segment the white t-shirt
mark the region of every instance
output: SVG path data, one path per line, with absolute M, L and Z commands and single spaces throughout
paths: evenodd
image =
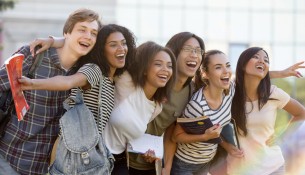
M 247 114 L 247 124 L 248 134 L 245 138 L 245 136 L 238 135 L 241 148 L 244 150 L 244 158 L 236 158 L 232 156 L 228 155 L 227 159 L 228 167 L 228 174 L 233 175 L 266 175 L 272 173 L 283 165 L 284 165 L 284 159 L 280 147 L 276 145 L 274 146 L 267 146 L 266 141 L 274 134 L 274 130 L 277 111 L 277 109 L 281 109 L 290 101 L 290 97 L 287 93 L 273 85 L 272 84 L 270 97 L 276 100 L 270 100 L 265 104 L 261 110 L 258 110 L 258 101 L 254 101 L 252 106 L 251 102 L 246 102 L 246 111 L 251 111 L 251 113 Z
M 147 124 L 151 121 L 160 113 L 162 109 L 159 103 L 155 103 L 155 102 L 147 99 L 144 92 L 142 88 L 135 87 L 132 81 L 131 77 L 128 72 L 124 72 L 115 82 L 115 104 L 112 112 L 109 121 L 106 126 L 104 132 L 105 143 L 110 152 L 114 154 L 120 154 L 125 150 L 127 143 L 131 140 L 141 137 L 145 132 L 147 128 Z

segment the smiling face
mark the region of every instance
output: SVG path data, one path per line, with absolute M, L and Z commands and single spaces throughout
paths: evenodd
M 218 54 L 210 55 L 208 59 L 209 59 L 207 66 L 203 72 L 203 74 L 204 78 L 208 80 L 209 85 L 208 87 L 216 88 L 219 89 L 223 90 L 224 89 L 229 89 L 230 85 L 230 80 L 232 73 L 230 62 L 228 60 L 225 54 L 219 53 Z
M 126 40 L 123 35 L 122 33 L 118 32 L 113 32 L 115 33 L 111 33 L 107 39 L 105 45 L 105 55 L 109 64 L 110 68 L 111 71 L 115 70 L 118 68 L 123 68 L 125 64 L 125 60 L 128 50 L 127 43 L 126 45 Z
M 172 63 L 170 55 L 164 51 L 159 51 L 152 60 L 151 63 L 148 68 L 147 73 L 146 72 L 147 78 L 145 83 L 145 87 L 152 87 L 149 89 L 156 89 L 162 87 L 164 87 L 171 77 L 173 72 L 172 65 Z
M 71 50 L 71 54 L 73 54 L 73 53 L 79 57 L 87 54 L 93 47 L 96 42 L 98 31 L 99 26 L 97 21 L 91 21 L 93 22 L 85 21 L 84 22 L 80 22 L 76 23 L 71 33 L 68 33 L 64 34 L 65 38 L 65 42 Z
M 200 65 L 202 59 L 202 55 L 196 51 L 195 53 L 194 49 L 201 49 L 199 42 L 193 37 L 192 37 L 185 42 L 177 58 L 177 63 L 178 77 L 193 77 L 195 74 Z
M 255 54 L 253 55 L 246 65 L 245 70 L 245 74 L 246 76 L 257 77 L 260 79 L 263 79 L 267 74 L 269 70 L 269 60 L 268 56 L 264 50 L 260 50 Z

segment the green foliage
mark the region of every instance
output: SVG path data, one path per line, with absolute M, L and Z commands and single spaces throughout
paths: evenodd
M 300 103 L 304 105 L 305 103 L 305 78 L 300 78 L 296 80 L 296 98 Z
M 10 8 L 13 8 L 15 3 L 15 0 L 0 0 L 0 11 L 2 11 L 6 10 Z

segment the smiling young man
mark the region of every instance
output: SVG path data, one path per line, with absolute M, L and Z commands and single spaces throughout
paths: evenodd
M 48 170 L 48 164 L 51 150 L 59 130 L 59 118 L 63 115 L 64 111 L 62 106 L 63 102 L 69 95 L 69 91 L 57 91 L 33 90 L 24 92 L 25 97 L 30 106 L 29 110 L 22 121 L 18 121 L 16 116 L 13 116 L 6 127 L 4 135 L 0 140 L 0 172 L 4 174 L 24 174 L 28 175 L 33 174 L 45 174 Z M 101 26 L 99 19 L 99 15 L 94 11 L 87 9 L 80 9 L 75 11 L 70 15 L 65 24 L 63 30 L 63 34 L 65 38 L 65 42 L 63 48 L 51 48 L 41 53 L 44 56 L 42 62 L 36 70 L 33 78 L 47 78 L 59 75 L 70 75 L 76 72 L 77 64 L 81 57 L 87 54 L 93 47 L 96 42 L 97 34 Z M 23 75 L 26 75 L 33 62 L 33 58 L 31 54 L 29 46 L 22 46 L 16 53 L 24 54 L 25 57 L 23 65 Z M 10 89 L 9 83 L 6 71 L 5 66 L 0 67 L 0 91 L 5 91 Z

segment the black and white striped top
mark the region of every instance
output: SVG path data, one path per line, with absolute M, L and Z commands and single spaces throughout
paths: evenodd
M 218 124 L 222 127 L 229 123 L 231 119 L 231 105 L 232 101 L 235 91 L 235 85 L 231 82 L 229 93 L 228 95 L 224 95 L 221 106 L 218 109 L 214 110 L 210 108 L 205 97 L 203 93 L 203 89 L 202 88 L 195 93 L 186 107 L 184 111 L 184 117 L 190 118 L 194 118 L 199 117 L 204 115 L 210 117 L 213 124 Z M 196 142 L 192 143 L 178 143 L 177 152 L 176 150 L 175 156 L 181 160 L 188 163 L 193 164 L 201 164 L 209 162 L 215 156 L 218 144 L 209 143 L 201 142 Z
M 98 101 L 100 81 L 101 72 L 99 68 L 96 64 L 93 64 L 89 63 L 81 67 L 78 71 L 79 73 L 83 73 L 87 78 L 87 80 L 91 86 L 91 89 L 90 89 L 83 91 L 81 90 L 83 93 L 84 102 L 89 109 L 93 114 L 95 119 L 98 126 L 99 133 L 101 134 L 105 127 L 105 126 L 109 119 L 112 110 L 114 105 L 114 85 L 110 80 L 109 78 L 104 76 L 103 80 L 101 96 L 101 103 L 102 103 L 100 111 L 100 116 L 98 116 Z M 71 91 L 71 97 L 75 97 L 77 90 L 77 88 L 73 88 Z M 72 103 L 69 105 L 73 105 Z

